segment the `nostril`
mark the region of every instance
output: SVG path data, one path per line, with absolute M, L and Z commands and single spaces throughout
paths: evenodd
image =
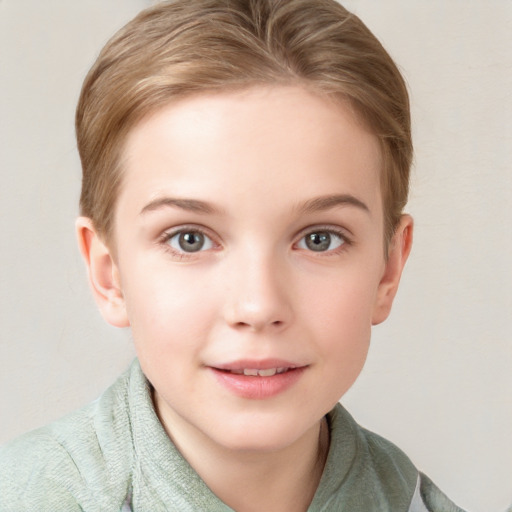
M 240 321 L 235 323 L 233 327 L 240 329 L 251 329 L 259 330 L 265 328 L 265 325 L 270 328 L 274 327 L 275 328 L 279 328 L 286 323 L 280 320 L 275 321 L 268 322 L 258 322 L 256 321 L 252 322 L 248 322 Z

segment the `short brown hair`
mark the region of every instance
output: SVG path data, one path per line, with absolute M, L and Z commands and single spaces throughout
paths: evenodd
M 386 241 L 390 240 L 407 200 L 412 147 L 408 93 L 402 76 L 391 58 L 376 38 L 359 19 L 334 0 L 170 0 L 143 11 L 116 34 L 103 49 L 84 82 L 76 114 L 76 131 L 83 172 L 80 206 L 82 215 L 89 217 L 100 234 L 108 239 L 113 231 L 113 214 L 122 179 L 121 156 L 126 135 L 141 119 L 175 99 L 200 92 L 239 89 L 260 84 L 298 84 L 320 92 L 347 98 L 365 123 L 379 139 L 383 157 L 382 184 Z

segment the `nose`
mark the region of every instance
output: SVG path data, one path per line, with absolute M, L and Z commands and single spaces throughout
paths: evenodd
M 285 329 L 292 321 L 293 311 L 291 299 L 293 295 L 291 288 L 291 281 L 286 270 L 286 264 L 274 256 L 270 255 L 265 256 L 252 254 L 250 257 L 240 258 L 241 261 L 229 263 L 228 280 L 225 284 L 226 298 L 224 309 L 225 320 L 232 328 L 249 330 L 254 332 L 267 330 L 276 331 Z

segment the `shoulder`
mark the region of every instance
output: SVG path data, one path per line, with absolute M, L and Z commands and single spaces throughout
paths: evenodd
M 411 495 L 415 488 L 418 476 L 418 471 L 407 455 L 393 443 L 379 435 L 360 426 L 344 408 L 339 404 L 334 410 L 334 424 L 345 424 L 344 430 L 349 428 L 354 441 L 354 458 L 353 467 L 357 469 L 360 465 L 365 471 L 371 473 L 372 478 L 377 482 L 381 482 L 383 487 L 399 488 Z
M 361 431 L 367 442 L 374 462 L 380 469 L 383 474 L 392 473 L 396 471 L 401 475 L 407 474 L 411 475 L 416 473 L 416 486 L 409 505 L 408 512 L 464 512 L 464 510 L 458 507 L 425 475 L 417 470 L 406 454 L 393 443 L 374 433 L 360 427 Z
M 425 506 L 425 512 L 466 512 L 457 506 L 441 491 L 438 488 L 426 475 L 420 473 L 420 479 L 418 497 Z M 416 512 L 416 510 L 411 510 L 411 512 Z M 417 512 L 421 512 L 419 508 Z
M 419 472 L 407 455 L 392 442 L 358 425 L 352 417 L 339 403 L 329 415 L 333 447 L 333 452 L 336 456 L 336 472 L 342 471 L 343 481 L 338 492 L 356 496 L 354 503 L 349 502 L 351 510 L 368 510 L 414 512 L 465 512 L 450 501 L 426 476 Z M 343 460 L 350 458 L 349 469 L 343 469 Z M 368 488 L 372 488 L 372 493 L 367 493 Z
M 338 404 L 328 415 L 331 437 L 330 447 L 318 498 L 319 510 L 337 510 L 393 512 L 407 512 L 418 481 L 418 471 L 406 455 L 393 444 L 381 437 L 360 427 L 343 407 Z
M 122 501 L 126 495 L 131 463 L 131 452 L 126 447 L 131 445 L 127 399 L 129 372 L 124 375 L 97 400 L 88 406 L 52 424 L 24 435 L 0 448 L 0 512 L 14 512 L 38 510 L 66 511 L 81 510 L 112 510 L 112 502 Z
M 69 483 L 66 479 L 76 480 L 76 472 L 71 455 L 65 448 L 47 429 L 43 428 L 25 435 L 3 447 L 0 451 L 0 512 L 39 510 L 41 506 L 54 510 L 79 510 L 77 501 L 69 490 Z

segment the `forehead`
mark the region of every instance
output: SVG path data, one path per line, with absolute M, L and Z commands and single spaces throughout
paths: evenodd
M 197 95 L 171 103 L 136 125 L 127 138 L 123 158 L 123 180 L 119 201 L 142 208 L 144 204 L 163 195 L 179 196 L 220 202 L 239 196 L 277 197 L 280 204 L 305 201 L 311 197 L 335 192 L 358 196 L 377 210 L 381 210 L 380 185 L 381 156 L 377 138 L 364 128 L 348 102 L 319 95 L 298 87 L 257 87 L 235 92 Z

